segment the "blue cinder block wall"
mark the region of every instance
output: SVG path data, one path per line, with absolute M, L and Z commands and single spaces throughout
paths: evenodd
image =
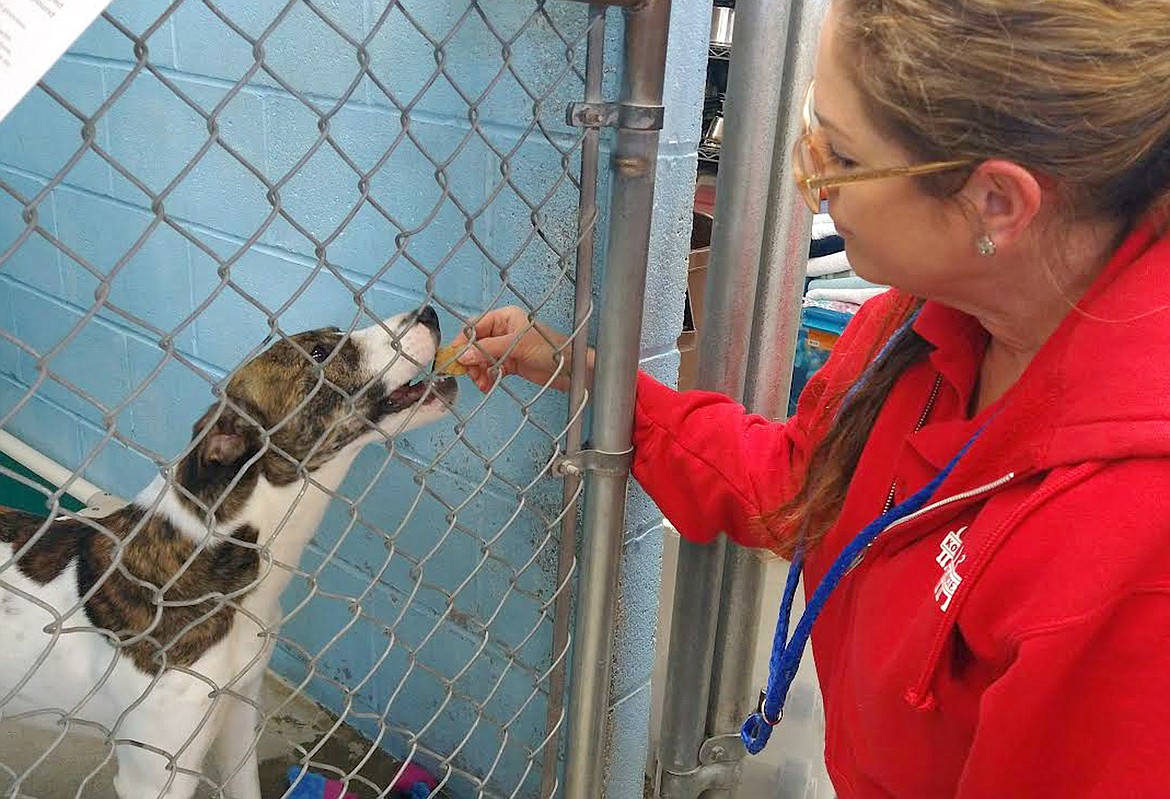
M 440 306 L 445 335 L 486 306 L 523 302 L 563 329 L 571 318 L 572 280 L 564 268 L 577 234 L 576 153 L 564 154 L 576 135 L 562 123 L 565 105 L 581 96 L 581 82 L 567 67 L 565 38 L 575 43 L 574 65 L 583 67 L 586 7 L 568 1 L 539 4 L 525 0 L 418 0 L 389 5 L 383 0 L 328 0 L 316 4 L 333 22 L 325 22 L 306 5 L 273 0 L 219 4 L 231 23 L 192 0 L 159 22 L 161 4 L 118 0 L 110 8 L 115 24 L 100 18 L 0 126 L 0 180 L 20 199 L 0 190 L 0 327 L 18 341 L 0 340 L 0 414 L 4 428 L 106 489 L 130 497 L 186 446 L 192 422 L 213 399 L 210 386 L 260 346 L 275 324 L 285 333 L 322 325 L 363 326 L 433 298 Z M 549 667 L 551 615 L 542 608 L 555 586 L 556 548 L 548 534 L 560 502 L 560 483 L 535 479 L 564 423 L 565 401 L 510 382 L 511 393 L 486 402 L 468 385 L 459 404 L 465 427 L 442 423 L 402 439 L 394 452 L 367 451 L 344 484 L 284 601 L 290 615 L 273 668 L 392 751 L 403 755 L 415 743 L 446 756 L 454 771 L 453 795 L 468 794 L 489 770 L 493 789 L 535 795 L 546 709 L 534 676 Z M 702 87 L 707 12 L 676 2 L 665 132 L 660 160 L 644 356 L 647 367 L 668 381 L 674 379 Z M 634 493 L 626 548 L 609 796 L 633 796 L 642 774 L 661 546 L 654 507 Z M 82 120 L 98 113 L 93 143 L 119 166 L 82 147 Z M 355 44 L 377 30 L 364 47 L 377 81 L 359 75 Z M 157 74 L 137 65 L 132 34 Z M 531 123 L 534 104 L 553 144 Z M 441 40 L 445 56 L 437 71 L 434 46 Z M 260 48 L 268 70 L 254 67 Z

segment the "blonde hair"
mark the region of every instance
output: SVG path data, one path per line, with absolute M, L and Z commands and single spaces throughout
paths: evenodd
M 1078 215 L 1113 218 L 1132 223 L 1148 212 L 1170 210 L 1170 1 L 1153 0 L 839 0 L 843 52 L 849 53 L 854 75 L 875 122 L 922 160 L 1007 158 L 1053 180 L 1069 209 Z

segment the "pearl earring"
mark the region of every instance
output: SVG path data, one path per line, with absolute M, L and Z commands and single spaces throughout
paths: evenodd
M 995 255 L 997 251 L 996 245 L 989 235 L 985 234 L 977 240 L 976 246 L 978 252 L 981 256 L 988 257 Z

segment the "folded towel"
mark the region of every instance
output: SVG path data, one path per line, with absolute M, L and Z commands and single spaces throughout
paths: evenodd
M 810 258 L 807 265 L 806 272 L 807 277 L 823 277 L 830 274 L 851 273 L 851 268 L 845 252 L 841 251 L 817 258 Z
M 821 238 L 815 238 L 810 241 L 809 258 L 817 258 L 840 252 L 844 250 L 844 241 L 842 237 L 838 235 L 831 235 Z
M 889 288 L 874 288 L 866 289 L 859 288 L 855 289 L 825 289 L 809 290 L 804 297 L 809 300 L 824 300 L 851 303 L 859 305 L 886 292 Z
M 823 289 L 862 289 L 885 288 L 854 274 L 843 277 L 829 277 L 816 279 L 809 282 L 807 287 L 808 291 Z
M 839 234 L 832 219 L 828 214 L 816 214 L 813 218 L 811 233 L 811 239 L 820 239 Z
M 814 300 L 810 301 L 806 299 L 803 303 L 803 308 L 819 308 L 851 315 L 855 314 L 859 310 L 860 305 L 853 303 L 841 302 L 825 300 Z

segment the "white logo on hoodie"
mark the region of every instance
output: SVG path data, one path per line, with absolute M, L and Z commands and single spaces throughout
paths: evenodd
M 940 609 L 945 612 L 949 607 L 950 603 L 962 580 L 961 576 L 957 572 L 957 566 L 965 561 L 962 536 L 968 527 L 965 526 L 948 534 L 940 545 L 940 553 L 936 559 L 942 570 L 942 575 L 936 584 L 934 591 L 935 600 L 940 602 Z

